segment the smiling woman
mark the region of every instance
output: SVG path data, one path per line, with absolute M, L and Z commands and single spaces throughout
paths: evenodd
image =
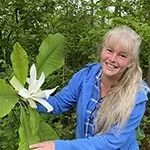
M 104 41 L 104 47 L 101 54 L 101 61 L 103 69 L 103 72 L 101 78 L 101 83 L 103 83 L 103 85 L 109 85 L 109 89 L 105 90 L 105 86 L 101 91 L 101 92 L 105 91 L 105 93 L 109 92 L 108 93 L 105 99 L 108 99 L 104 101 L 102 105 L 105 110 L 101 109 L 99 113 L 104 115 L 101 116 L 99 114 L 97 118 L 98 120 L 99 128 L 103 128 L 103 132 L 104 130 L 108 131 L 113 124 L 117 124 L 117 126 L 116 130 L 119 130 L 124 127 L 125 124 L 134 106 L 136 93 L 139 89 L 141 85 L 142 79 L 142 72 L 140 67 L 139 66 L 139 60 L 138 56 L 139 52 L 139 48 L 141 41 L 141 39 L 139 35 L 134 31 L 128 27 L 126 26 L 122 26 L 120 27 L 119 27 L 109 31 L 105 36 Z M 109 115 L 111 119 L 107 119 L 108 114 Z M 106 125 L 108 129 L 106 130 L 104 126 Z M 105 123 L 100 121 L 104 121 L 105 119 Z M 110 108 L 111 105 L 111 110 Z
M 147 94 L 150 90 L 146 84 L 142 79 L 142 72 L 139 63 L 139 49 L 141 41 L 139 35 L 132 29 L 126 26 L 121 26 L 109 31 L 104 38 L 104 43 L 101 55 L 101 63 L 89 64 L 73 76 L 68 85 L 55 95 L 45 100 L 55 109 L 50 113 L 59 114 L 72 109 L 72 106 L 76 104 L 76 114 L 77 118 L 76 135 L 77 139 L 71 140 L 57 140 L 38 143 L 30 146 L 31 149 L 36 150 L 40 149 L 47 150 L 92 150 L 138 150 L 139 148 L 136 139 L 136 129 L 139 125 L 142 118 L 145 112 L 145 107 L 148 100 Z M 46 108 L 42 105 L 37 103 L 37 111 L 40 112 L 46 113 Z

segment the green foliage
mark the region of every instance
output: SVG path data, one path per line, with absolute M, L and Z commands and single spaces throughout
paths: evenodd
M 0 118 L 0 142 L 1 140 L 0 145 L 0 149 L 3 150 L 8 150 L 6 149 L 13 150 L 17 150 L 18 146 L 19 138 L 18 130 L 19 126 L 19 112 L 21 111 L 18 111 L 18 107 L 14 107 L 16 108 L 13 108 L 11 112 L 6 116 L 2 118 Z
M 125 1 L 99 0 L 95 1 L 75 0 L 68 1 L 66 0 L 50 0 L 52 1 L 45 0 L 41 1 L 19 0 L 4 0 L 0 2 L 0 73 L 0 77 L 8 82 L 14 73 L 11 67 L 11 61 L 10 57 L 14 43 L 18 41 L 28 54 L 29 64 L 35 63 L 37 54 L 41 55 L 38 50 L 44 38 L 50 34 L 60 33 L 66 37 L 67 41 L 65 45 L 65 65 L 60 69 L 51 73 L 51 75 L 47 77 L 43 88 L 59 86 L 59 90 L 66 85 L 69 80 L 74 73 L 84 67 L 86 63 L 99 61 L 99 55 L 103 36 L 109 29 L 119 25 L 125 24 L 136 30 L 141 35 L 142 39 L 140 58 L 141 65 L 143 70 L 144 79 L 147 80 L 148 76 L 148 68 L 150 68 L 149 58 L 150 56 L 150 46 L 149 42 L 150 36 L 150 12 L 149 14 L 150 4 L 148 0 Z M 69 112 L 68 116 L 64 115 L 52 117 L 48 115 L 46 121 L 56 129 L 59 136 L 62 138 L 70 139 L 74 137 L 73 135 L 74 131 L 73 129 L 75 125 L 74 116 L 73 112 Z M 0 124 L 0 129 L 3 130 L 0 142 L 2 149 L 16 150 L 16 139 L 10 138 L 11 132 L 8 132 L 8 127 L 6 131 L 3 124 Z M 149 132 L 149 122 L 145 121 L 140 128 L 144 130 L 145 137 L 141 142 L 141 150 L 146 150 L 150 148 L 147 143 L 150 141 Z M 15 118 L 6 116 L 0 119 L 2 123 L 6 122 L 17 128 L 16 122 L 10 121 Z M 9 145 L 6 139 L 9 139 L 13 143 Z M 150 110 L 148 105 L 147 110 L 148 115 Z M 65 125 L 64 120 L 66 121 L 68 126 Z M 5 130 L 5 136 L 3 136 L 4 132 Z M 10 127 L 9 131 L 11 131 Z
M 76 117 L 74 111 L 75 109 L 72 110 L 68 112 L 60 115 L 45 114 L 41 114 L 41 116 L 47 123 L 51 125 L 51 127 L 55 130 L 57 134 L 60 138 L 61 139 L 68 140 L 68 139 L 72 140 L 70 139 L 75 139 L 75 133 L 76 121 Z
M 65 40 L 63 36 L 61 34 L 57 34 L 53 35 L 50 34 L 42 43 L 39 49 L 39 53 L 36 58 L 36 64 L 38 72 L 38 76 L 39 75 L 43 72 L 44 72 L 46 77 L 50 74 L 57 69 L 59 69 L 64 63 L 64 55 L 61 50 L 62 49 L 63 49 L 65 43 L 64 40 Z
M 7 115 L 14 108 L 16 103 L 20 104 L 21 113 L 20 118 L 20 122 L 19 135 L 20 139 L 19 146 L 18 150 L 25 150 L 29 149 L 29 145 L 35 143 L 45 140 L 51 140 L 58 139 L 58 137 L 55 131 L 46 123 L 42 121 L 39 115 L 36 111 L 35 109 L 31 109 L 28 105 L 28 100 L 21 97 L 17 96 L 17 92 L 8 84 L 4 82 L 6 81 L 2 79 L 0 79 L 0 111 L 0 117 L 3 117 Z M 65 41 L 64 37 L 60 34 L 55 34 L 57 35 L 49 35 L 43 42 L 40 47 L 40 53 L 37 57 L 37 64 L 41 64 L 43 66 L 40 69 L 41 72 L 46 72 L 47 76 L 54 71 L 60 68 L 63 64 L 63 60 L 64 41 Z M 10 82 L 14 86 L 15 84 L 15 89 L 19 91 L 21 86 L 21 88 L 22 88 L 26 81 L 28 70 L 28 58 L 26 53 L 19 43 L 15 43 L 14 48 L 14 50 L 11 55 L 12 66 L 14 71 L 15 76 L 14 76 Z M 47 67 L 47 65 L 54 66 L 51 68 L 52 67 Z M 56 62 L 59 61 L 59 63 Z M 20 84 L 22 83 L 23 85 Z
M 6 84 L 4 80 L 0 79 L 0 118 L 4 117 L 4 116 L 10 112 L 13 107 L 14 107 L 18 100 L 17 94 L 10 85 Z
M 144 130 L 140 130 L 138 126 L 138 129 L 136 131 L 136 137 L 139 145 L 141 145 L 141 141 L 145 138 Z
M 29 108 L 27 112 L 22 106 L 21 109 L 21 113 L 20 120 L 21 124 L 19 130 L 20 140 L 19 145 L 19 149 L 17 150 L 29 150 L 29 145 L 37 143 L 44 140 L 51 140 L 58 139 L 58 137 L 54 130 L 47 124 L 41 120 L 40 116 L 39 115 L 34 109 L 30 108 Z
M 39 125 L 39 120 L 38 120 L 35 122 L 31 120 L 31 117 L 37 117 L 34 115 L 32 116 L 32 113 L 28 112 L 30 114 L 28 114 L 25 112 L 23 107 L 21 107 L 21 113 L 20 120 L 21 124 L 19 130 L 20 140 L 19 145 L 19 149 L 17 150 L 29 150 L 29 145 L 31 145 L 32 144 L 40 141 L 39 137 L 37 135 L 38 128 L 33 127 L 34 124 L 33 124 L 34 122 L 36 127 L 37 126 Z M 36 119 L 38 118 L 34 118 L 32 119 Z M 33 134 L 36 133 L 36 135 Z M 32 127 L 30 127 L 31 125 Z
M 14 50 L 11 55 L 11 60 L 13 69 L 15 76 L 21 83 L 23 85 L 25 84 L 28 73 L 28 58 L 26 53 L 19 43 L 17 41 L 14 46 Z
M 146 150 L 150 148 L 150 120 L 149 115 L 150 117 L 150 110 L 149 112 L 150 108 L 149 105 L 150 103 L 148 102 L 146 113 L 142 120 L 141 125 L 141 131 L 142 131 L 140 135 L 143 135 L 139 138 L 138 136 L 137 138 L 140 144 L 140 146 L 142 150 L 145 149 L 146 149 Z

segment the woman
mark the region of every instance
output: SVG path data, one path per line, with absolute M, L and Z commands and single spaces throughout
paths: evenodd
M 54 109 L 52 113 L 56 113 L 58 114 L 70 110 L 75 103 L 76 105 L 76 114 L 77 118 L 76 135 L 77 139 L 73 140 L 59 140 L 42 142 L 40 143 L 31 145 L 30 148 L 34 150 L 138 150 L 139 148 L 137 143 L 136 138 L 135 130 L 139 125 L 145 111 L 145 104 L 148 99 L 147 94 L 149 89 L 148 88 L 142 79 L 142 73 L 141 69 L 139 65 L 139 49 L 141 40 L 138 34 L 127 26 L 121 26 L 116 28 L 109 31 L 105 36 L 103 44 L 103 48 L 101 54 L 101 64 L 90 64 L 74 75 L 66 87 L 64 88 L 54 96 L 46 100 L 52 105 Z M 38 107 L 37 111 L 46 113 L 46 109 L 38 103 Z

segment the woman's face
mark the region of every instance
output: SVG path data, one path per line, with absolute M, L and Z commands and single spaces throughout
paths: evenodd
M 130 53 L 127 51 L 123 50 L 120 44 L 116 42 L 115 46 L 106 45 L 103 49 L 101 55 L 101 59 L 103 70 L 103 75 L 110 77 L 115 77 L 117 79 L 121 77 L 121 76 L 127 68 L 131 66 L 132 59 L 131 58 L 131 53 Z

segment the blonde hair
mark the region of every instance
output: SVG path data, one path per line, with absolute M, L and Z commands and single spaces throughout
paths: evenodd
M 139 53 L 139 49 L 141 41 L 140 36 L 134 31 L 128 27 L 126 26 L 121 26 L 111 30 L 105 35 L 104 42 L 104 46 L 108 44 L 115 44 L 116 42 L 120 42 L 123 49 L 129 51 L 132 57 L 132 63 L 130 67 L 126 69 L 126 70 L 122 76 L 119 80 L 116 86 L 111 88 L 111 89 L 103 99 L 103 101 L 100 108 L 98 109 L 96 119 L 95 117 L 96 129 L 96 133 L 101 134 L 108 132 L 111 128 L 111 127 L 115 125 L 115 131 L 119 133 L 124 127 L 132 111 L 135 104 L 135 100 L 136 94 L 140 87 L 142 80 L 142 71 L 139 65 L 139 57 L 138 59 Z

